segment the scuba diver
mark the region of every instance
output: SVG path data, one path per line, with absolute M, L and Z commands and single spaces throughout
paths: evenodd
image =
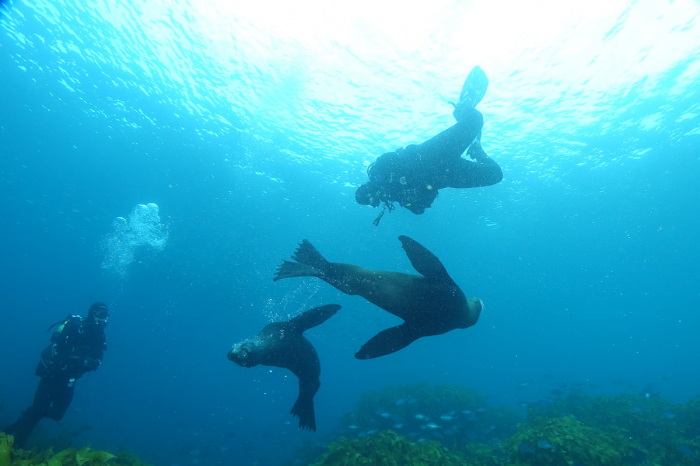
M 107 305 L 101 302 L 95 302 L 89 309 L 87 319 L 77 315 L 69 315 L 66 319 L 53 324 L 47 331 L 60 324 L 51 337 L 51 342 L 41 353 L 41 359 L 37 366 L 35 374 L 41 378 L 31 406 L 24 411 L 16 422 L 6 428 L 4 432 L 15 437 L 14 448 L 22 448 L 34 428 L 42 418 L 47 417 L 58 421 L 62 419 L 72 400 L 75 382 L 86 372 L 95 371 L 101 363 L 106 346 L 104 330 L 109 317 Z
M 502 180 L 503 174 L 498 164 L 487 156 L 480 144 L 483 116 L 475 107 L 484 96 L 488 86 L 488 78 L 480 67 L 476 66 L 471 71 L 464 84 L 457 104 L 450 102 L 454 107 L 453 115 L 458 122 L 422 144 L 409 146 L 380 156 L 367 170 L 369 181 L 361 185 L 356 191 L 356 202 L 377 208 L 383 202 L 384 208 L 373 224 L 377 225 L 387 209 L 392 212 L 394 202 L 416 214 L 421 214 L 430 207 L 441 189 L 450 187 L 460 189 L 494 185 Z M 461 157 L 465 150 L 475 162 L 469 161 Z

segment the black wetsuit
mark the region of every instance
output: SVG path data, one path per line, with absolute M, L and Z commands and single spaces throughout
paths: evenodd
M 498 183 L 502 180 L 503 175 L 499 165 L 485 154 L 479 143 L 472 144 L 481 131 L 483 120 L 481 113 L 474 109 L 469 109 L 468 113 L 456 124 L 420 145 L 410 145 L 403 149 L 381 155 L 368 170 L 370 181 L 364 184 L 361 189 L 377 192 L 380 200 L 386 202 L 395 202 L 417 214 L 421 214 L 430 207 L 438 194 L 438 190 L 449 187 L 458 189 L 488 186 Z M 469 146 L 469 155 L 477 161 L 475 163 L 460 157 Z
M 35 395 L 33 404 L 25 410 L 17 421 L 6 429 L 6 433 L 15 436 L 15 447 L 21 448 L 35 427 L 42 418 L 47 417 L 58 421 L 62 419 L 72 400 L 75 381 L 87 372 L 96 370 L 101 363 L 106 346 L 106 340 L 103 327 L 96 323 L 87 322 L 79 316 L 70 315 L 52 335 L 51 344 L 41 352 L 41 360 L 36 369 L 36 373 L 41 379 Z

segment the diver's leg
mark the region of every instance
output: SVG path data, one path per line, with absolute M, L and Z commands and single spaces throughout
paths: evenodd
M 471 107 L 462 120 L 425 142 L 418 145 L 418 152 L 425 161 L 430 162 L 438 162 L 443 161 L 450 162 L 455 159 L 460 157 L 469 146 L 480 133 L 483 125 L 483 115 L 477 110 Z
M 502 180 L 503 176 L 500 166 L 492 159 L 490 159 L 479 145 L 478 147 L 480 151 L 478 154 L 472 154 L 472 148 L 469 149 L 470 155 L 474 155 L 477 161 L 473 162 L 462 158 L 457 159 L 450 168 L 448 177 L 446 183 L 448 187 L 459 189 L 488 186 L 496 184 Z
M 19 418 L 16 422 L 5 429 L 6 433 L 13 436 L 15 440 L 14 445 L 15 448 L 23 448 L 27 440 L 35 427 L 50 409 L 51 399 L 50 395 L 51 383 L 45 378 L 41 378 L 39 385 L 35 393 L 33 404 L 24 410 Z
M 24 411 L 16 422 L 5 429 L 6 434 L 14 436 L 14 442 L 13 447 L 16 449 L 22 449 L 33 430 L 42 418 L 41 414 L 32 405 Z
M 462 88 L 459 101 L 454 106 L 453 116 L 457 119 L 457 124 L 437 136 L 441 140 L 435 141 L 444 148 L 442 153 L 437 153 L 441 160 L 451 157 L 459 157 L 475 139 L 479 138 L 483 124 L 483 116 L 475 108 L 485 95 L 489 82 L 487 76 L 479 66 L 475 66 L 466 79 Z
M 54 420 L 59 421 L 62 419 L 72 400 L 74 389 L 74 382 L 70 382 L 67 380 L 57 380 L 52 393 L 52 404 L 50 409 L 46 416 Z

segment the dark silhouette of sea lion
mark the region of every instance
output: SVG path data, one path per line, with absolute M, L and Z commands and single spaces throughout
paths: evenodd
M 294 416 L 299 418 L 299 428 L 316 431 L 315 415 L 313 399 L 320 386 L 320 363 L 315 347 L 302 335 L 306 330 L 319 325 L 335 314 L 342 306 L 332 304 L 309 309 L 287 322 L 272 322 L 265 326 L 256 336 L 236 345 L 227 355 L 230 360 L 241 366 L 250 368 L 259 364 L 284 368 L 289 370 L 299 378 L 299 395 L 290 413 Z
M 421 337 L 442 334 L 458 328 L 468 328 L 476 323 L 484 304 L 477 298 L 467 298 L 451 278 L 438 258 L 415 240 L 405 236 L 398 236 L 412 265 L 422 275 L 416 275 L 385 271 L 368 270 L 356 265 L 330 262 L 325 259 L 308 240 L 303 240 L 292 258 L 297 262 L 284 261 L 278 268 L 274 281 L 286 278 L 309 276 L 318 277 L 344 293 L 351 295 L 360 295 L 372 303 L 404 320 L 403 324 L 380 332 L 368 341 L 354 356 L 359 359 L 370 359 L 396 352 Z

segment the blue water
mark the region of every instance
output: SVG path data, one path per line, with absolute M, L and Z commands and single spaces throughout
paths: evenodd
M 274 464 L 293 458 L 303 442 L 325 442 L 364 391 L 425 380 L 474 387 L 495 406 L 546 396 L 558 382 L 596 384 L 589 394 L 639 393 L 648 384 L 678 404 L 697 396 L 700 312 L 700 6 L 694 1 L 601 1 L 572 6 L 565 2 L 429 2 L 431 6 L 374 2 L 294 2 L 294 7 L 274 2 L 84 1 L 8 1 L 0 7 L 0 248 L 2 279 L 0 283 L 0 425 L 10 422 L 30 403 L 38 380 L 33 370 L 49 336 L 45 327 L 71 313 L 85 313 L 93 301 L 106 301 L 112 310 L 104 365 L 79 381 L 72 405 L 61 424 L 43 420 L 45 430 L 91 426 L 74 441 L 115 450 L 126 448 L 155 465 Z M 433 250 L 468 296 L 479 296 L 487 305 L 476 327 L 418 341 L 396 354 L 361 362 L 352 356 L 369 337 L 399 321 L 358 297 L 345 296 L 316 278 L 271 282 L 275 268 L 306 237 L 329 259 L 379 269 L 413 272 L 396 238 L 403 233 Z M 366 166 L 382 153 L 425 140 L 453 123 L 449 101 L 456 100 L 465 76 L 477 64 L 490 76 L 490 88 L 479 108 L 485 116 L 483 147 L 503 168 L 505 179 L 495 187 L 444 191 L 422 217 L 399 208 L 372 227 L 377 211 L 354 203 L 354 189 L 366 179 Z M 307 308 L 331 302 L 344 306 L 334 318 L 306 333 L 322 358 L 322 386 L 315 399 L 318 433 L 299 432 L 289 411 L 297 395 L 297 380 L 282 368 L 239 368 L 225 358 L 232 345 L 257 333 L 270 320 L 285 320 Z M 163 242 L 133 246 L 133 260 L 118 268 L 108 266 L 114 221 L 149 203 L 157 204 Z M 525 393 L 516 384 L 532 380 Z

